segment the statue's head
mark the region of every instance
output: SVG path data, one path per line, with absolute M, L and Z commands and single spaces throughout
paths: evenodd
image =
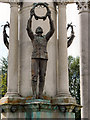
M 42 34 L 43 33 L 43 29 L 39 26 L 38 28 L 37 26 L 35 33 L 38 34 Z

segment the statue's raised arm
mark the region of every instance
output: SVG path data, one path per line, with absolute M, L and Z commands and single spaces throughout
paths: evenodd
M 33 8 L 30 12 L 30 17 L 27 23 L 27 28 L 26 28 L 28 35 L 31 39 L 32 41 L 34 39 L 34 35 L 31 28 L 32 21 L 33 13 Z
M 49 18 L 50 30 L 46 35 L 46 36 L 47 42 L 53 34 L 54 32 L 54 27 L 53 20 L 51 18 L 51 11 L 49 10 L 47 14 L 48 18 Z

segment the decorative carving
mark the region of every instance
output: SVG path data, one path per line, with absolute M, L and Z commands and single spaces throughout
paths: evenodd
M 88 1 L 88 7 L 90 10 L 90 1 Z
M 64 106 L 59 106 L 60 111 L 64 113 L 66 112 L 66 107 Z
M 59 4 L 63 5 L 67 5 L 70 1 L 71 0 L 53 0 L 56 5 L 61 5 Z
M 73 105 L 70 105 L 66 106 L 66 111 L 68 112 L 72 112 L 74 110 L 75 106 Z
M 76 112 L 75 113 L 79 111 L 81 108 L 82 107 L 79 107 L 75 106 L 72 112 Z
M 80 12 L 84 11 L 88 11 L 89 8 L 90 10 L 90 1 L 88 2 L 76 2 L 77 6 L 77 8 Z
M 27 103 L 29 104 L 25 103 L 27 104 L 21 104 L 13 105 L 7 104 L 9 105 L 2 105 L 1 108 L 0 112 L 2 113 L 7 112 L 13 112 L 14 113 L 18 111 L 19 112 L 24 112 L 28 110 L 29 111 L 34 111 L 32 112 L 39 111 L 45 111 L 43 112 L 48 111 L 55 111 L 53 112 L 57 111 L 60 111 L 64 113 L 67 112 L 78 112 L 81 108 L 81 106 L 77 106 L 72 104 L 73 105 L 67 104 L 60 105 L 62 104 L 58 105 L 60 104 L 55 105 L 49 104 L 45 103 L 47 104 L 43 103 L 42 104 L 40 103 Z
M 12 105 L 10 109 L 10 111 L 14 113 L 15 112 L 18 110 L 18 106 L 14 105 Z

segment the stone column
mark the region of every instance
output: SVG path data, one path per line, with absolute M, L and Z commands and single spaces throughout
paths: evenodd
M 88 113 L 90 113 L 90 98 L 89 94 L 90 88 L 90 79 L 89 81 L 90 75 L 90 62 L 88 65 L 88 101 L 89 99 L 88 104 Z M 89 7 L 88 11 L 89 9 L 88 20 L 88 32 L 90 32 L 90 0 L 88 3 L 88 9 Z M 88 61 L 90 61 L 90 46 L 89 48 L 90 44 L 90 34 L 88 34 L 88 54 L 89 52 L 88 57 Z M 90 119 L 90 114 L 88 114 L 88 119 Z
M 58 45 L 58 73 L 57 88 L 57 96 L 69 96 L 69 87 L 68 74 L 68 70 L 67 55 L 67 38 L 66 23 L 66 4 L 64 3 L 58 3 L 58 20 L 59 18 L 58 22 L 59 20 L 58 27 L 58 33 L 59 31 L 58 36 L 59 34 L 58 40 L 59 38 Z
M 10 22 L 10 40 L 9 44 L 10 42 L 9 47 L 10 45 L 9 49 L 9 53 L 8 68 L 8 84 L 7 91 L 7 95 L 14 96 L 12 95 L 17 95 L 18 93 L 18 7 L 17 3 L 13 2 L 10 3 L 11 7 Z
M 84 118 L 88 118 L 88 101 L 89 103 L 88 98 L 88 75 L 89 77 L 88 70 L 88 54 L 90 54 L 89 52 L 88 43 L 88 23 L 90 20 L 88 22 L 88 16 L 90 16 L 90 10 L 88 6 L 88 3 L 83 2 L 79 2 L 81 3 L 78 3 L 78 7 L 80 20 L 80 81 L 81 97 L 81 104 L 83 107 L 81 111 L 81 117 Z
M 32 8 L 33 4 L 32 2 L 23 2 L 22 6 L 20 7 L 19 16 L 19 50 L 20 48 L 19 52 L 20 56 L 19 57 L 19 92 L 21 96 L 26 97 L 31 95 L 32 94 L 31 90 L 32 92 L 31 81 L 31 62 L 32 48 L 32 44 L 30 38 L 29 38 L 26 30 L 27 26 L 27 22 L 30 16 L 30 9 Z

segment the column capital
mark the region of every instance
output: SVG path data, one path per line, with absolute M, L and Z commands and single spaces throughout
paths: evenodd
M 68 3 L 64 0 L 55 0 L 56 5 L 67 5 Z
M 18 7 L 18 2 L 10 2 L 10 7 Z
M 10 4 L 11 2 L 16 3 L 20 1 L 18 0 L 9 0 Z
M 10 42 L 9 47 L 9 54 L 8 58 L 9 56 L 8 65 L 8 81 L 7 92 L 6 96 L 18 96 L 18 5 L 16 1 L 15 0 L 11 2 L 10 3 L 11 8 L 10 13 L 10 33 L 9 44 Z
M 77 3 L 77 8 L 79 11 L 79 13 L 84 12 L 89 12 L 90 8 L 90 1 L 86 2 L 77 2 L 76 5 Z
M 20 2 L 19 1 L 21 0 L 8 0 L 10 5 L 13 7 L 16 6 L 18 6 Z

